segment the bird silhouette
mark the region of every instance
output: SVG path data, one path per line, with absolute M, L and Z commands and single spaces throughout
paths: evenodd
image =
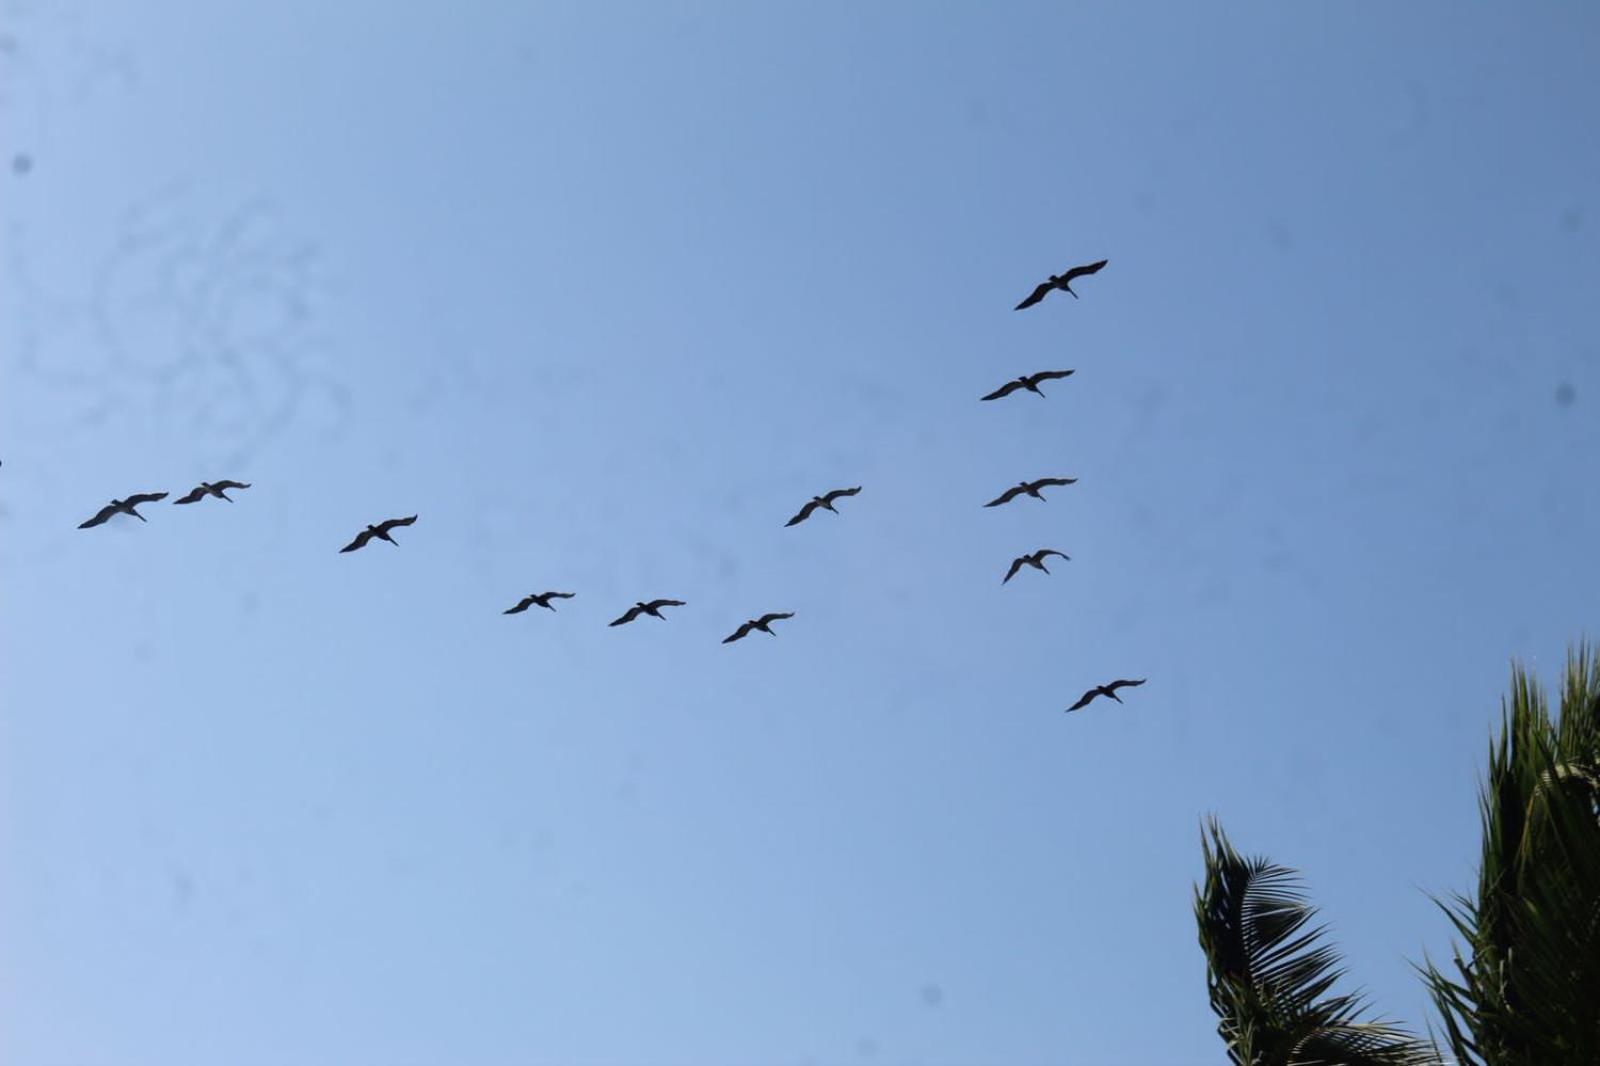
M 175 504 L 191 504 L 200 500 L 209 495 L 219 497 L 229 502 L 234 502 L 226 494 L 225 489 L 245 489 L 250 487 L 249 483 L 242 483 L 230 480 L 224 480 L 217 483 L 211 483 L 203 482 L 184 496 L 174 500 Z
M 1066 709 L 1069 713 L 1084 708 L 1097 697 L 1104 696 L 1111 698 L 1120 704 L 1122 700 L 1116 694 L 1117 689 L 1125 687 L 1135 687 L 1143 685 L 1147 679 L 1136 680 L 1116 680 L 1108 684 L 1095 687 L 1089 690 L 1072 706 Z
M 1046 573 L 1050 573 L 1043 563 L 1044 558 L 1054 555 L 1070 561 L 1070 557 L 1059 551 L 1052 549 L 1040 549 L 1032 553 L 1024 555 L 1013 560 L 1008 571 L 1003 579 L 1002 584 L 1006 583 L 1021 570 L 1024 565 L 1033 567 Z
M 837 499 L 858 494 L 861 490 L 860 485 L 852 488 L 833 490 L 822 496 L 815 496 L 802 507 L 784 526 L 793 526 L 805 520 L 819 507 L 837 513 L 833 503 Z
M 143 522 L 147 520 L 134 509 L 140 505 L 156 502 L 167 497 L 168 492 L 135 494 L 123 499 L 114 499 L 93 517 L 80 524 L 77 528 L 84 529 L 95 527 L 104 523 L 115 514 L 125 514 L 137 518 Z
M 753 630 L 759 630 L 770 635 L 776 635 L 770 627 L 771 623 L 775 621 L 794 617 L 793 612 L 766 613 L 759 618 L 747 621 L 738 627 L 734 633 L 724 639 L 722 643 L 731 643 L 742 639 Z
M 648 614 L 656 618 L 664 620 L 665 616 L 660 613 L 660 608 L 671 606 L 680 606 L 687 605 L 682 601 L 667 599 L 658 599 L 648 602 L 642 601 L 638 602 L 621 616 L 607 625 L 612 626 L 618 626 L 631 622 L 641 614 Z
M 1059 289 L 1077 297 L 1077 293 L 1070 288 L 1070 283 L 1080 277 L 1095 274 L 1107 264 L 1108 260 L 1103 259 L 1094 263 L 1071 268 L 1061 275 L 1051 275 L 1047 281 L 1039 284 L 1028 297 L 1016 306 L 1015 310 L 1022 310 L 1033 306 L 1041 301 L 1052 289 Z
M 397 542 L 390 536 L 390 532 L 397 527 L 410 526 L 417 520 L 417 514 L 406 518 L 387 520 L 375 526 L 369 525 L 357 535 L 352 542 L 340 550 L 340 553 L 351 552 L 363 547 L 374 538 L 378 538 L 397 546 Z
M 531 605 L 537 605 L 554 612 L 554 607 L 549 601 L 553 598 L 565 599 L 574 597 L 573 593 L 548 591 L 540 594 L 531 594 L 523 598 L 514 606 L 502 612 L 507 615 L 525 612 Z
M 1042 397 L 1046 396 L 1038 386 L 1043 381 L 1065 378 L 1073 374 L 1075 370 L 1061 370 L 1057 371 L 1047 371 L 1021 376 L 1006 383 L 992 392 L 980 398 L 983 402 L 1002 398 L 1020 389 L 1026 389 Z
M 1030 482 L 1024 481 L 1009 489 L 993 500 L 983 505 L 985 507 L 995 507 L 1006 503 L 1018 496 L 1024 494 L 1043 500 L 1045 498 L 1039 490 L 1045 487 L 1074 484 L 1079 479 L 1071 478 L 1043 478 Z

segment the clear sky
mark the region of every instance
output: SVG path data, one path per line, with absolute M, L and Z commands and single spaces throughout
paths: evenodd
M 1597 630 L 1600 421 L 1600 9 L 1585 5 L 402 4 L 8 3 L 0 44 L 0 1061 L 19 1066 L 382 1066 L 393 1064 L 1220 1063 L 1190 908 L 1203 815 L 1218 813 L 1239 847 L 1302 868 L 1359 981 L 1390 1016 L 1420 1026 L 1429 1015 L 1410 963 L 1449 944 L 1427 893 L 1468 888 L 1477 842 L 1475 787 L 1512 655 L 1551 679 L 1570 640 Z M 236 497 L 75 530 L 109 498 L 226 477 L 253 483 Z M 1045 274 L 1105 256 L 1107 269 L 1026 313 L 1010 309 Z M 1039 398 L 976 399 L 1020 372 L 1076 368 Z M 337 552 L 366 522 L 415 513 L 398 546 Z M 979 506 L 1019 478 L 1080 477 L 1042 502 Z M 812 493 L 860 483 L 862 494 L 792 530 L 782 524 Z M 1089 685 L 1148 676 L 1126 702 L 1061 713 Z M 604 625 L 636 598 L 686 599 L 666 622 Z M 742 619 L 794 610 L 777 637 L 719 644 Z M 1073 560 L 999 585 L 1010 559 L 1047 546 Z M 528 591 L 573 590 L 558 612 L 499 613 Z

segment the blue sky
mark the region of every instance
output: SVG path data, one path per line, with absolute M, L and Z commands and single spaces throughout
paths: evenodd
M 0 33 L 0 150 L 33 166 L 3 173 L 4 283 L 0 290 L 0 1058 L 24 1066 L 624 1063 L 1218 1063 L 1190 908 L 1202 816 L 1219 813 L 1238 846 L 1302 868 L 1358 979 L 1388 1015 L 1420 1026 L 1428 1010 L 1409 963 L 1449 942 L 1427 894 L 1467 887 L 1476 851 L 1475 783 L 1513 655 L 1552 678 L 1568 643 L 1596 626 L 1600 369 L 1600 137 L 1593 122 L 1600 15 L 1577 6 L 1029 5 L 224 5 L 14 4 Z M 230 477 L 253 483 L 235 502 L 146 508 L 150 521 L 74 529 L 109 497 Z M 1108 269 L 1025 314 L 1009 310 L 1046 273 L 1105 255 Z M 1019 372 L 1075 367 L 1040 399 L 976 400 Z M 366 522 L 415 512 L 399 547 L 336 552 Z M 1147 675 L 1125 705 L 1060 714 L 1087 686 Z M 1019 478 L 1078 476 L 1047 501 L 979 506 Z M 861 483 L 863 494 L 793 530 L 781 525 L 812 493 Z M 666 623 L 604 626 L 636 598 L 688 600 Z M 998 585 L 1011 557 L 1047 545 L 1074 560 Z M 778 637 L 718 644 L 742 619 L 792 609 Z M 577 592 L 557 613 L 499 611 L 545 587 Z

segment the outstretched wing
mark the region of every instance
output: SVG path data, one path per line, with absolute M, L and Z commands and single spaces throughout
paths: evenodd
M 1108 260 L 1104 259 L 1090 264 L 1074 267 L 1067 271 L 1062 278 L 1062 283 L 1069 283 L 1079 277 L 1095 274 L 1107 264 Z
M 788 619 L 794 617 L 793 612 L 776 612 L 764 614 L 758 621 L 762 625 L 768 625 L 774 621 Z
M 1135 687 L 1143 685 L 1147 679 L 1129 680 L 1121 680 L 1119 679 L 1111 682 L 1104 687 L 1107 692 L 1114 692 L 1118 689 L 1124 687 Z
M 1088 691 L 1073 705 L 1066 709 L 1068 713 L 1079 710 L 1085 707 L 1102 693 L 1100 689 L 1096 688 Z
M 1014 486 L 1006 491 L 996 498 L 983 506 L 988 507 L 994 507 L 1008 502 L 1014 498 L 1024 490 L 1021 486 Z
M 1030 381 L 1036 385 L 1040 382 L 1065 378 L 1075 373 L 1075 370 L 1070 370 L 1048 371 L 1038 372 L 1028 376 Z
M 529 596 L 524 598 L 511 608 L 507 609 L 503 613 L 509 615 L 524 612 L 534 603 L 536 598 L 532 596 Z
M 659 610 L 661 608 L 671 606 L 681 606 L 686 605 L 684 601 L 680 601 L 669 599 L 658 599 L 650 602 L 648 605 L 651 609 Z
M 1027 556 L 1014 559 L 1002 581 L 1002 585 L 1006 583 L 1018 573 L 1027 560 Z
M 1051 282 L 1045 282 L 1038 285 L 1029 296 L 1017 305 L 1013 310 L 1022 310 L 1033 306 L 1041 301 L 1044 297 L 1055 285 Z
M 543 594 L 541 598 L 559 598 L 563 599 L 570 598 L 574 598 L 575 594 L 566 592 L 559 592 L 551 591 Z
M 631 607 L 621 616 L 607 625 L 611 626 L 617 626 L 631 622 L 640 614 L 641 608 L 637 606 Z
M 723 639 L 722 643 L 731 643 L 739 640 L 745 637 L 753 627 L 752 622 L 747 622 L 740 625 L 734 633 Z
M 387 533 L 398 527 L 411 526 L 417 519 L 418 515 L 413 515 L 406 518 L 396 519 L 391 519 L 380 523 L 379 528 L 382 532 Z
M 160 501 L 168 496 L 168 492 L 161 492 L 157 493 L 148 493 L 136 494 L 129 497 L 123 502 L 130 506 L 135 506 Z
M 174 501 L 175 504 L 191 504 L 200 500 L 206 495 L 206 490 L 202 487 L 196 487 L 188 493 Z
M 370 530 L 364 529 L 356 536 L 352 542 L 340 550 L 341 553 L 350 552 L 357 550 L 365 546 L 372 538 L 375 534 Z
M 853 496 L 857 494 L 861 491 L 861 486 L 857 486 L 850 488 L 833 490 L 825 494 L 824 498 L 829 504 L 840 498 Z
M 1079 479 L 1073 478 L 1042 478 L 1031 483 L 1034 489 L 1053 486 L 1062 486 L 1074 484 Z
M 983 401 L 988 401 L 1002 398 L 1023 387 L 1022 381 L 1011 380 L 989 394 L 979 397 Z
M 1035 558 L 1041 562 L 1046 558 L 1053 556 L 1059 557 L 1070 562 L 1070 557 L 1064 553 L 1053 549 L 1042 549 L 1035 553 Z
M 785 527 L 789 527 L 797 524 L 807 519 L 820 504 L 813 500 L 806 503 L 789 521 L 785 523 Z
M 82 529 L 94 527 L 104 523 L 114 514 L 119 510 L 115 505 L 108 504 L 104 507 L 93 517 L 80 524 L 77 528 Z
M 243 483 L 231 480 L 224 480 L 214 483 L 213 487 L 221 490 L 234 489 L 247 489 L 251 487 L 249 483 Z

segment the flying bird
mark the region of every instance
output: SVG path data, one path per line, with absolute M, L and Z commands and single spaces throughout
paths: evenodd
M 531 605 L 537 605 L 554 612 L 554 607 L 550 602 L 551 598 L 567 599 L 575 596 L 571 593 L 551 591 L 538 594 L 531 594 L 523 598 L 514 606 L 502 612 L 507 615 L 525 612 Z
M 114 499 L 93 517 L 80 524 L 77 528 L 82 529 L 90 528 L 103 524 L 112 516 L 119 513 L 133 516 L 141 521 L 148 521 L 135 510 L 137 506 L 167 498 L 168 492 L 135 494 L 123 499 Z
M 1084 708 L 1097 697 L 1104 696 L 1111 698 L 1120 704 L 1122 700 L 1116 694 L 1116 690 L 1123 687 L 1135 687 L 1143 685 L 1147 679 L 1136 680 L 1116 680 L 1108 684 L 1095 687 L 1086 692 L 1075 704 L 1067 709 L 1069 713 Z
M 1006 583 L 1020 571 L 1023 566 L 1031 566 L 1046 573 L 1050 573 L 1043 563 L 1044 559 L 1050 556 L 1058 556 L 1070 562 L 1070 557 L 1059 551 L 1052 549 L 1040 549 L 1032 553 L 1024 555 L 1013 560 L 1008 571 L 1003 579 L 1002 584 Z
M 647 603 L 642 601 L 638 602 L 620 617 L 609 623 L 609 626 L 619 626 L 632 621 L 641 614 L 648 614 L 663 621 L 665 616 L 660 613 L 661 608 L 671 606 L 680 606 L 687 605 L 682 601 L 667 599 L 657 599 Z
M 1103 259 L 1091 264 L 1073 267 L 1061 275 L 1051 275 L 1047 281 L 1039 284 L 1028 297 L 1016 306 L 1015 310 L 1026 309 L 1038 303 L 1053 289 L 1059 289 L 1077 297 L 1077 293 L 1070 288 L 1070 283 L 1080 277 L 1095 274 L 1107 264 L 1108 260 Z
M 1062 370 L 1058 371 L 1047 371 L 1021 376 L 1006 383 L 992 392 L 980 398 L 983 402 L 1002 398 L 1020 389 L 1025 389 L 1043 397 L 1046 396 L 1038 386 L 1042 381 L 1065 378 L 1073 374 L 1075 370 Z
M 798 513 L 785 523 L 786 527 L 793 526 L 805 520 L 819 507 L 838 514 L 832 503 L 837 499 L 858 494 L 861 490 L 860 485 L 852 488 L 833 490 L 822 496 L 815 496 L 802 507 Z
M 1045 498 L 1039 490 L 1044 487 L 1075 484 L 1078 479 L 1072 478 L 1043 478 L 1030 482 L 1024 481 L 1013 487 L 1008 489 L 995 499 L 982 506 L 987 507 L 995 507 L 1006 503 L 1018 496 L 1024 494 L 1043 500 Z
M 758 619 L 753 619 L 745 622 L 731 635 L 725 638 L 722 643 L 731 643 L 742 639 L 753 630 L 759 630 L 770 635 L 776 635 L 770 627 L 771 623 L 775 621 L 794 617 L 793 612 L 766 613 Z
M 250 487 L 249 483 L 242 483 L 230 480 L 224 480 L 217 483 L 211 483 L 203 482 L 184 496 L 174 501 L 175 504 L 191 504 L 199 501 L 208 495 L 219 497 L 229 502 L 234 502 L 226 494 L 226 489 L 245 489 Z
M 378 538 L 397 546 L 396 541 L 390 536 L 390 532 L 397 527 L 410 526 L 415 522 L 418 516 L 414 515 L 406 518 L 387 520 L 375 526 L 369 524 L 364 530 L 357 534 L 354 540 L 344 548 L 340 549 L 340 553 L 351 552 L 363 547 L 374 538 Z

